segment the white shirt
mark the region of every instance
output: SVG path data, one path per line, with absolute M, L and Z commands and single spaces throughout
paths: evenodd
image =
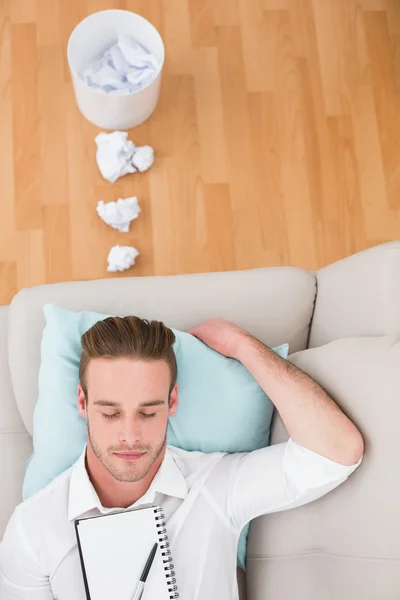
M 162 505 L 165 515 L 180 598 L 187 600 L 214 598 L 221 600 L 238 600 L 236 572 L 238 540 L 243 527 L 251 520 L 261 515 L 296 507 L 317 499 L 344 482 L 360 463 L 349 467 L 338 464 L 291 441 L 247 453 L 213 453 L 189 452 L 167 445 L 165 457 L 148 490 L 133 506 L 149 503 Z M 85 466 L 85 450 L 76 463 L 47 486 L 16 508 L 8 524 L 0 549 L 0 600 L 86 600 L 74 529 L 74 519 L 115 510 L 102 507 L 97 494 L 90 481 Z

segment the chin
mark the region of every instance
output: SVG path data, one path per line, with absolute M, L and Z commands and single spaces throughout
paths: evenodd
M 143 473 L 142 471 L 134 472 L 136 471 L 129 471 L 131 472 L 124 471 L 126 472 L 113 473 L 114 478 L 118 481 L 120 482 L 127 483 L 132 483 L 140 481 L 144 478 L 147 473 L 147 472 Z
M 108 468 L 109 471 L 113 477 L 117 480 L 121 482 L 126 482 L 126 483 L 139 481 L 145 477 L 149 471 L 151 466 L 146 463 L 145 465 L 135 465 L 136 461 L 131 462 L 127 462 L 122 469 L 120 464 L 116 465 L 114 460 L 112 463 Z M 116 459 L 118 461 L 120 460 Z

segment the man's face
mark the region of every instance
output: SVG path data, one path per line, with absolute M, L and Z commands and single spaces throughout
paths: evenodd
M 96 358 L 89 362 L 86 372 L 87 399 L 80 385 L 78 389 L 78 406 L 81 415 L 87 418 L 89 443 L 97 457 L 116 480 L 127 482 L 135 482 L 144 478 L 163 450 L 166 442 L 168 417 L 176 413 L 178 402 L 178 389 L 176 384 L 172 392 L 169 405 L 170 371 L 166 361 L 144 361 L 125 358 L 110 359 L 106 358 Z M 133 453 L 144 453 L 136 458 Z

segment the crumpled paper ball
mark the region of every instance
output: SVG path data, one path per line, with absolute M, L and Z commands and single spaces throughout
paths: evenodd
M 103 177 L 113 184 L 120 177 L 130 173 L 134 173 L 138 170 L 143 172 L 150 168 L 154 161 L 154 151 L 152 147 L 147 145 L 140 147 L 136 147 L 134 143 L 127 139 L 128 132 L 116 131 L 109 134 L 105 133 L 101 133 L 96 136 L 95 141 L 97 146 L 96 157 L 96 162 Z
M 107 271 L 112 272 L 123 271 L 128 269 L 135 264 L 135 259 L 139 254 L 138 250 L 133 247 L 116 245 L 117 246 L 112 247 L 108 255 L 108 264 Z
M 124 199 L 120 198 L 116 201 L 112 201 L 107 203 L 103 201 L 98 201 L 96 209 L 98 214 L 103 221 L 108 225 L 122 232 L 129 232 L 130 222 L 138 217 L 141 210 L 138 204 L 138 198 L 135 196 Z
M 100 171 L 104 178 L 113 183 L 120 177 L 126 174 L 135 172 L 136 170 L 132 163 L 132 159 L 135 149 L 133 142 L 127 139 L 128 134 L 126 132 L 116 131 L 109 134 L 105 133 L 101 133 L 96 136 L 95 141 L 97 145 L 96 160 Z

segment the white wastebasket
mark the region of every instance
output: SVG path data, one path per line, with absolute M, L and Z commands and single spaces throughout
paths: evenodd
M 161 36 L 151 23 L 139 15 L 129 11 L 115 9 L 102 11 L 92 14 L 79 23 L 73 31 L 68 42 L 67 55 L 73 83 L 76 100 L 79 108 L 83 115 L 92 123 L 104 129 L 121 130 L 132 128 L 140 124 L 150 117 L 156 107 L 159 95 L 162 70 L 165 54 L 164 46 Z M 137 91 L 123 95 L 108 94 L 101 90 L 93 89 L 84 82 L 82 76 L 83 70 L 95 60 L 101 57 L 117 40 L 118 34 L 129 34 L 147 50 L 157 58 L 159 65 L 159 69 L 154 79 L 145 87 Z

